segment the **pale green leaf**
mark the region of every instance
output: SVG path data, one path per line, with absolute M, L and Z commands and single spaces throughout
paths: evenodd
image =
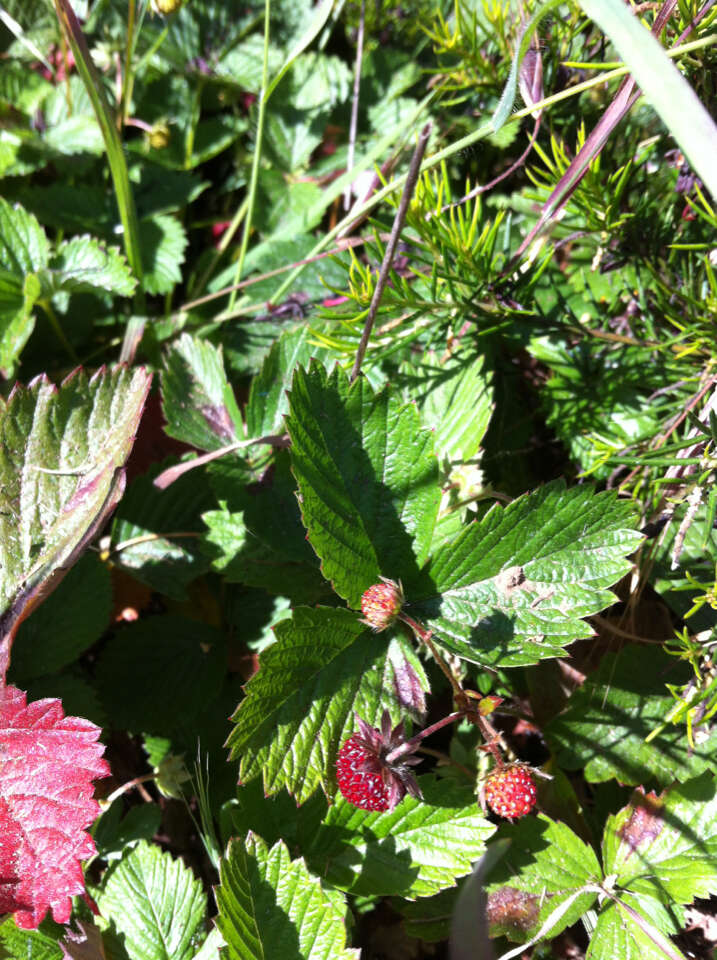
M 322 561 L 322 572 L 351 606 L 358 607 L 362 593 L 382 575 L 410 584 L 428 556 L 440 499 L 437 466 L 430 433 L 421 425 L 415 406 L 403 402 L 386 388 L 376 395 L 363 377 L 350 386 L 346 375 L 337 368 L 329 375 L 315 363 L 308 372 L 297 370 L 293 380 L 287 424 L 292 441 L 292 466 L 299 485 L 302 515 L 311 543 Z
M 596 493 L 588 484 L 567 489 L 559 480 L 521 497 L 504 507 L 495 504 L 481 520 L 466 526 L 454 542 L 443 544 L 436 552 L 414 592 L 406 591 L 412 614 L 429 627 L 443 646 L 460 657 L 482 664 L 509 666 L 529 664 L 563 654 L 563 645 L 592 634 L 592 629 L 582 618 L 598 612 L 616 599 L 608 588 L 631 568 L 626 558 L 641 542 L 632 505 L 610 493 Z
M 281 841 L 269 849 L 261 839 L 249 834 L 245 841 L 233 839 L 221 864 L 221 884 L 216 891 L 219 914 L 216 923 L 226 943 L 221 955 L 228 960 L 353 960 L 358 960 L 359 952 L 346 947 L 346 905 L 340 892 L 323 889 L 320 880 L 309 873 L 303 860 L 291 860 L 287 848 Z
M 378 637 L 350 611 L 334 608 L 298 608 L 275 628 L 276 642 L 265 650 L 260 657 L 260 669 L 246 686 L 246 696 L 232 719 L 236 725 L 226 744 L 232 748 L 232 757 L 240 758 L 240 781 L 245 782 L 262 774 L 266 793 L 276 793 L 284 786 L 302 803 L 320 786 L 328 794 L 333 793 L 335 781 L 334 764 L 340 745 L 356 729 L 355 714 L 377 727 L 384 709 L 388 709 L 395 723 L 411 708 L 415 709 L 428 685 L 423 669 L 410 644 L 400 635 L 389 641 Z
M 193 960 L 197 939 L 203 932 L 206 910 L 206 898 L 201 883 L 183 863 L 154 845 L 141 841 L 107 875 L 97 899 L 101 915 L 112 923 L 116 931 L 121 935 L 130 960 Z
M 194 955 L 193 960 L 219 960 L 220 954 L 220 950 L 223 945 L 223 939 L 218 928 L 214 928 L 208 935 L 198 952 Z
M 109 292 L 129 297 L 134 293 L 136 282 L 124 257 L 116 247 L 108 247 L 91 236 L 80 236 L 63 243 L 58 248 L 51 262 L 51 272 L 48 276 L 52 291 L 61 290 L 72 292 Z
M 12 273 L 0 269 L 0 369 L 5 377 L 9 379 L 13 373 L 16 360 L 34 329 L 35 319 L 32 311 L 41 293 L 41 284 L 35 273 L 26 274 L 24 279 Z

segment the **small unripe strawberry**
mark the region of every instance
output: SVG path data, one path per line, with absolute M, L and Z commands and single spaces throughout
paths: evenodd
M 499 816 L 510 819 L 519 818 L 529 813 L 533 808 L 537 799 L 536 788 L 529 770 L 521 764 L 493 770 L 484 783 L 484 792 L 486 803 L 493 812 Z
M 361 609 L 364 616 L 364 622 L 371 626 L 374 631 L 379 632 L 388 628 L 396 619 L 401 611 L 404 597 L 400 584 L 381 576 L 381 582 L 373 585 L 364 592 L 361 599 Z
M 407 792 L 414 796 L 420 796 L 420 791 L 410 768 L 421 760 L 405 751 L 392 763 L 389 754 L 406 743 L 402 721 L 392 730 L 387 710 L 383 715 L 381 731 L 372 727 L 357 717 L 359 732 L 348 738 L 338 752 L 336 767 L 337 782 L 340 792 L 347 801 L 359 808 L 372 811 L 391 811 Z

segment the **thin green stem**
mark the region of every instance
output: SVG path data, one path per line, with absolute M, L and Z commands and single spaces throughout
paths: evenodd
M 264 43 L 261 91 L 259 99 L 257 129 L 248 195 L 248 200 L 241 245 L 235 273 L 235 285 L 240 282 L 248 245 L 256 196 L 266 106 L 268 82 L 268 64 L 271 0 L 265 0 L 264 35 Z M 232 310 L 236 301 L 236 288 L 231 294 L 228 309 Z

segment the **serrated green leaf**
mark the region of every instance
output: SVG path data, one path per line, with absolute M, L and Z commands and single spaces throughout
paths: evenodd
M 9 632 L 15 627 L 53 572 L 64 565 L 69 565 L 115 506 L 125 484 L 123 467 L 130 450 L 151 380 L 142 367 L 132 371 L 120 366 L 110 370 L 101 369 L 89 380 L 82 370 L 72 374 L 58 389 L 42 376 L 27 387 L 17 386 L 0 408 L 0 570 L 0 632 Z
M 41 269 L 47 266 L 49 258 L 49 244 L 45 233 L 35 217 L 18 205 L 13 206 L 0 197 L 0 263 L 4 269 L 22 279 L 24 275 Z
M 265 358 L 260 371 L 252 380 L 246 412 L 247 430 L 249 436 L 256 437 L 280 432 L 283 428 L 283 419 L 289 408 L 287 392 L 296 368 L 307 365 L 311 357 L 326 356 L 328 352 L 312 343 L 309 328 L 304 324 L 285 332 L 278 338 Z
M 596 901 L 596 891 L 587 891 L 576 896 L 576 892 L 586 885 L 600 883 L 602 871 L 594 851 L 568 827 L 541 814 L 536 817 L 527 817 L 514 824 L 501 827 L 498 837 L 510 840 L 510 849 L 489 874 L 487 910 L 491 936 L 505 935 L 512 941 L 526 942 L 535 936 L 551 915 L 570 899 L 575 898 L 563 913 L 557 917 L 549 935 L 553 937 L 579 919 Z
M 93 237 L 81 235 L 59 245 L 51 261 L 51 273 L 47 274 L 48 284 L 52 293 L 61 290 L 72 293 L 81 292 L 110 292 L 125 296 L 131 296 L 134 292 L 136 284 L 126 260 L 118 248 L 107 246 Z
M 41 286 L 36 274 L 27 274 L 23 280 L 12 273 L 0 269 L 0 370 L 8 380 L 13 374 L 15 362 L 34 329 L 35 319 L 32 311 L 41 293 Z
M 108 919 L 122 936 L 130 960 L 193 960 L 197 940 L 203 929 L 206 911 L 206 898 L 201 885 L 189 869 L 156 846 L 142 841 L 133 849 L 107 874 L 97 901 L 102 916 Z
M 665 903 L 691 903 L 695 897 L 708 897 L 717 890 L 717 791 L 712 773 L 707 772 L 687 783 L 674 785 L 660 798 L 636 792 L 630 805 L 607 820 L 603 840 L 603 857 L 606 874 L 615 874 L 618 885 L 640 894 L 651 896 Z
M 586 780 L 596 782 L 615 777 L 623 783 L 636 785 L 654 779 L 665 785 L 676 779 L 685 780 L 715 766 L 714 758 L 717 745 L 717 733 L 713 732 L 706 741 L 690 747 L 683 723 L 668 725 L 649 743 L 644 741 L 662 722 L 675 701 L 665 688 L 666 683 L 680 685 L 687 682 L 692 674 L 687 665 L 657 649 L 631 644 L 616 654 L 606 654 L 597 670 L 571 697 L 564 712 L 548 725 L 545 734 L 555 751 L 557 763 L 567 769 L 584 768 Z
M 275 628 L 276 642 L 261 654 L 259 670 L 246 687 L 246 697 L 232 718 L 236 725 L 227 742 L 234 758 L 240 758 L 240 782 L 262 774 L 266 793 L 276 793 L 284 786 L 302 803 L 320 786 L 328 795 L 334 791 L 334 762 L 339 747 L 355 728 L 355 711 L 369 724 L 378 725 L 383 709 L 388 709 L 395 723 L 414 703 L 415 689 L 426 690 L 428 685 L 422 668 L 409 643 L 400 635 L 387 642 L 383 637 L 378 638 L 350 612 L 342 608 L 298 608 Z
M 422 428 L 415 407 L 403 403 L 386 388 L 376 395 L 363 377 L 350 386 L 346 375 L 337 368 L 329 375 L 315 363 L 308 372 L 297 369 L 292 385 L 287 425 L 292 441 L 292 467 L 300 488 L 302 515 L 311 543 L 322 561 L 322 572 L 351 606 L 358 607 L 362 593 L 382 575 L 411 584 L 428 555 L 440 501 L 437 466 L 430 433 Z
M 262 539 L 257 539 L 245 523 L 245 513 L 234 513 L 223 509 L 206 512 L 201 516 L 208 528 L 202 542 L 203 549 L 211 560 L 212 568 L 221 574 L 227 582 L 241 583 L 249 587 L 261 588 L 277 596 L 287 596 L 295 603 L 316 603 L 331 596 L 331 591 L 314 562 L 294 557 L 289 536 L 286 550 L 275 550 Z
M 614 594 L 608 588 L 631 568 L 625 556 L 633 552 L 643 537 L 633 528 L 636 520 L 632 505 L 609 493 L 596 493 L 588 486 L 567 487 L 558 480 L 521 497 L 504 508 L 496 504 L 481 520 L 467 525 L 455 542 L 443 544 L 432 558 L 416 591 L 406 591 L 412 614 L 434 631 L 437 640 L 449 651 L 474 662 L 503 667 L 529 664 L 562 654 L 564 645 L 592 634 L 592 629 L 582 618 L 595 613 L 615 601 Z
M 158 214 L 141 221 L 139 232 L 143 272 L 142 287 L 148 294 L 168 294 L 182 278 L 181 266 L 185 258 L 185 250 L 188 241 L 183 225 L 174 217 L 167 214 Z
M 112 591 L 108 569 L 95 554 L 85 554 L 69 572 L 55 592 L 21 625 L 14 641 L 11 668 L 13 680 L 25 688 L 30 680 L 57 671 L 73 662 L 98 639 L 109 624 L 112 605 Z
M 439 781 L 430 776 L 419 778 L 424 800 L 406 795 L 393 811 L 382 813 L 368 812 L 357 808 L 338 796 L 307 851 L 309 866 L 333 884 L 354 894 L 385 896 L 401 895 L 410 899 L 429 896 L 454 885 L 456 879 L 469 873 L 473 863 L 485 851 L 485 842 L 497 828 L 482 816 L 471 788 Z
M 168 352 L 161 381 L 163 411 L 167 422 L 166 433 L 201 450 L 215 450 L 242 439 L 244 435 L 242 419 L 224 369 L 221 350 L 210 343 L 184 334 Z
M 310 875 L 303 860 L 291 861 L 287 848 L 279 841 L 270 851 L 262 840 L 250 834 L 245 841 L 233 840 L 221 865 L 221 885 L 216 891 L 219 914 L 216 922 L 226 944 L 221 955 L 229 960 L 269 960 L 280 957 L 295 960 L 358 960 L 359 952 L 346 947 L 345 902 L 339 891 L 325 890 L 318 879 Z
M 138 621 L 127 626 L 106 645 L 98 662 L 96 674 L 98 688 L 102 702 L 115 727 L 132 731 L 164 735 L 197 722 L 198 717 L 219 694 L 226 670 L 226 653 L 223 635 L 209 625 L 177 616 L 167 615 Z M 137 670 L 137 663 L 142 663 L 142 671 Z

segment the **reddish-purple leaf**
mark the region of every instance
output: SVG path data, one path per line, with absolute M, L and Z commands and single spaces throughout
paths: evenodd
M 99 814 L 99 805 L 93 798 L 92 780 L 109 775 L 109 768 L 102 756 L 104 746 L 97 742 L 101 730 L 83 718 L 65 717 L 60 700 L 46 699 L 26 704 L 26 694 L 11 685 L 0 688 L 0 913 L 13 912 L 18 926 L 25 929 L 35 929 L 50 909 L 55 922 L 66 923 L 70 919 L 72 897 L 85 891 L 81 862 L 95 852 L 94 841 L 84 830 Z

